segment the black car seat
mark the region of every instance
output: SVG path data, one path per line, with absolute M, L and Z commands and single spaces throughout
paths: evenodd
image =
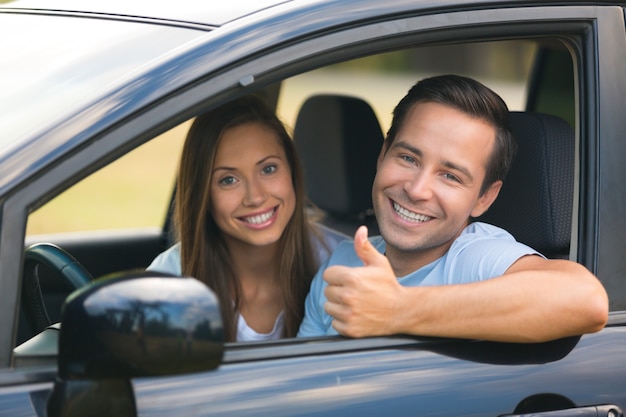
M 324 94 L 311 96 L 303 104 L 298 114 L 294 130 L 294 142 L 303 165 L 307 194 L 312 203 L 322 210 L 326 217 L 320 222 L 351 237 L 360 224 L 368 225 L 370 237 L 379 233 L 372 207 L 371 190 L 376 170 L 376 162 L 384 137 L 378 120 L 373 110 L 368 103 L 359 98 L 341 95 Z
M 574 131 L 566 121 L 558 117 L 541 113 L 521 112 L 510 112 L 510 126 L 518 145 L 518 152 L 498 197 L 490 209 L 476 220 L 497 225 L 508 231 L 518 240 L 534 248 L 550 258 L 569 258 L 574 193 L 575 145 Z

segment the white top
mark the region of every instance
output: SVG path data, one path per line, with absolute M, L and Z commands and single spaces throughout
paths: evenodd
M 282 310 L 277 317 L 272 331 L 268 333 L 258 333 L 249 326 L 242 315 L 238 314 L 237 336 L 236 341 L 245 341 L 252 342 L 278 339 L 282 337 L 283 322 L 284 320 L 283 315 L 284 315 Z
M 283 318 L 283 311 L 277 317 L 272 331 L 266 334 L 258 333 L 249 327 L 242 316 L 238 314 L 237 337 L 237 342 L 271 340 L 282 338 Z M 157 271 L 177 275 L 181 275 L 181 266 L 180 243 L 177 243 L 156 257 L 146 270 Z M 324 246 L 318 239 L 314 239 L 313 241 L 321 263 L 325 262 L 336 247 L 344 240 L 350 239 L 349 236 L 333 230 L 322 225 L 318 225 L 321 231 L 328 250 Z

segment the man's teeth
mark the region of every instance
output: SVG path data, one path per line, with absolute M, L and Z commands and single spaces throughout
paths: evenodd
M 431 219 L 431 217 L 416 213 L 410 211 L 402 207 L 398 203 L 394 202 L 393 205 L 394 209 L 399 216 L 408 221 L 414 222 L 418 223 L 427 221 Z
M 245 222 L 253 224 L 261 224 L 265 222 L 271 218 L 275 211 L 276 210 L 271 210 L 267 212 L 266 213 L 254 216 L 246 217 L 244 219 Z

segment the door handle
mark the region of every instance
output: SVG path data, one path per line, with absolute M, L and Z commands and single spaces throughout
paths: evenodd
M 552 411 L 540 412 L 535 412 L 524 414 L 509 414 L 498 416 L 501 417 L 624 417 L 623 413 L 620 408 L 614 405 L 598 405 L 596 406 L 578 407 Z

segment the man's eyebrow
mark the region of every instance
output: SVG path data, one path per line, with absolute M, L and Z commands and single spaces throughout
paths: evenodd
M 461 173 L 467 177 L 471 181 L 475 180 L 470 171 L 465 167 L 450 161 L 444 160 L 441 164 L 452 170 L 457 171 Z M 423 156 L 423 152 L 417 148 L 405 142 L 399 141 L 392 145 L 392 148 L 396 147 L 404 149 L 418 156 Z
M 473 176 L 468 169 L 464 167 L 449 161 L 444 161 L 441 163 L 445 166 L 453 170 L 460 172 L 464 175 L 472 182 L 473 182 L 474 178 Z
M 394 143 L 393 143 L 391 147 L 393 148 L 398 147 L 406 150 L 418 156 L 423 156 L 423 155 L 422 151 L 407 143 L 402 141 L 398 141 Z

